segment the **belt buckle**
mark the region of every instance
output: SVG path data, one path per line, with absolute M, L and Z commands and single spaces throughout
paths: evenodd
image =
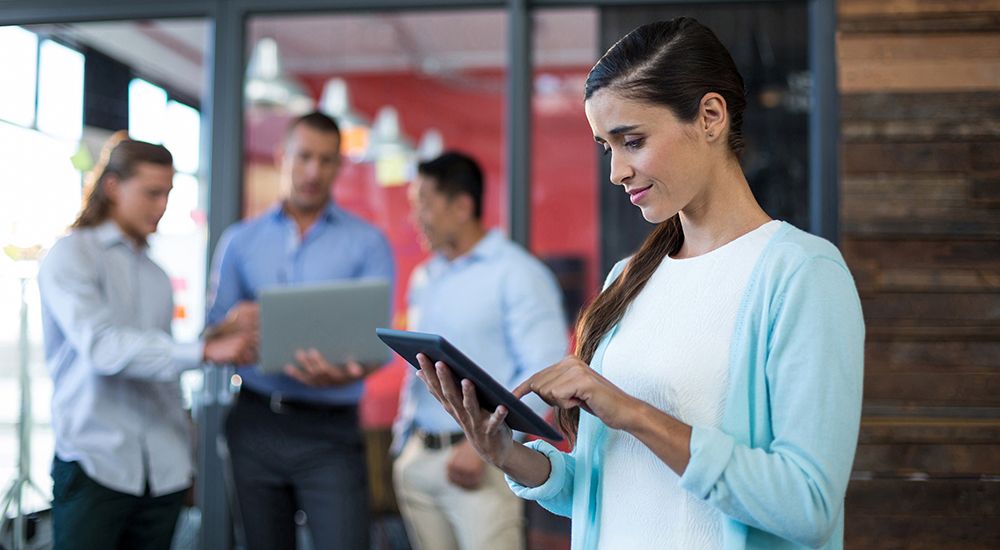
M 282 396 L 280 392 L 272 392 L 269 397 L 269 406 L 272 412 L 276 414 L 285 414 L 286 410 L 284 408 L 282 401 Z

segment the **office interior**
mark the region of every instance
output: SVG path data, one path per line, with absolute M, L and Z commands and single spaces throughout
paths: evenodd
M 598 291 L 611 265 L 632 253 L 650 229 L 608 182 L 610 167 L 594 141 L 583 110 L 583 83 L 594 61 L 625 31 L 647 21 L 690 14 L 713 28 L 731 52 L 748 85 L 747 148 L 742 161 L 751 189 L 769 214 L 839 244 L 859 286 L 868 329 L 862 432 L 847 502 L 847 548 L 996 548 L 1000 535 L 1000 221 L 1000 0 L 978 2 L 825 0 L 742 1 L 522 0 L 284 0 L 137 0 L 130 2 L 9 0 L 0 3 L 0 306 L 0 476 L 5 493 L 0 548 L 44 548 L 44 540 L 18 547 L 14 530 L 41 524 L 51 496 L 51 383 L 43 361 L 37 263 L 73 220 L 82 200 L 84 177 L 112 132 L 125 128 L 133 138 L 164 144 L 175 156 L 176 177 L 167 210 L 149 252 L 170 276 L 175 298 L 174 336 L 196 342 L 203 327 L 210 258 L 225 226 L 264 212 L 278 197 L 274 151 L 293 117 L 317 109 L 340 122 L 346 163 L 334 189 L 335 202 L 386 232 L 402 282 L 426 256 L 409 216 L 406 192 L 418 162 L 450 149 L 466 151 L 483 165 L 486 182 L 484 224 L 498 228 L 547 264 L 559 281 L 569 323 Z M 198 431 L 198 485 L 177 532 L 174 548 L 234 548 L 223 458 L 215 450 L 222 420 L 241 383 L 237 371 L 206 368 L 186 373 L 181 384 Z M 392 492 L 387 448 L 406 364 L 398 358 L 368 379 L 360 413 L 369 449 L 374 521 L 373 548 L 408 548 Z M 529 505 L 526 530 L 529 548 L 569 548 L 569 522 Z M 405 284 L 395 285 L 393 327 L 406 328 Z

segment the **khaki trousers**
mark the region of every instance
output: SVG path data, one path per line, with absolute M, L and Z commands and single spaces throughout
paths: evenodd
M 400 509 L 411 543 L 416 550 L 522 550 L 524 546 L 524 521 L 523 502 L 511 492 L 501 471 L 487 465 L 481 486 L 473 490 L 466 490 L 448 482 L 446 469 L 451 450 L 450 446 L 437 450 L 427 449 L 418 437 L 411 437 L 393 466 L 394 485 Z

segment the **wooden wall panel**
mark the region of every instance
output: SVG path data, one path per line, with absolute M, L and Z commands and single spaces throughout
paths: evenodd
M 865 411 L 852 481 L 846 503 L 846 547 L 858 549 L 1000 548 L 1000 0 L 840 0 L 838 44 L 842 116 L 841 246 L 860 290 L 866 319 Z

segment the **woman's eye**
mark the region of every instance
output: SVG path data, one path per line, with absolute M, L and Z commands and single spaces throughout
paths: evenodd
M 637 139 L 625 140 L 622 144 L 627 148 L 632 149 L 636 149 L 642 146 L 644 139 L 642 138 L 635 138 Z

